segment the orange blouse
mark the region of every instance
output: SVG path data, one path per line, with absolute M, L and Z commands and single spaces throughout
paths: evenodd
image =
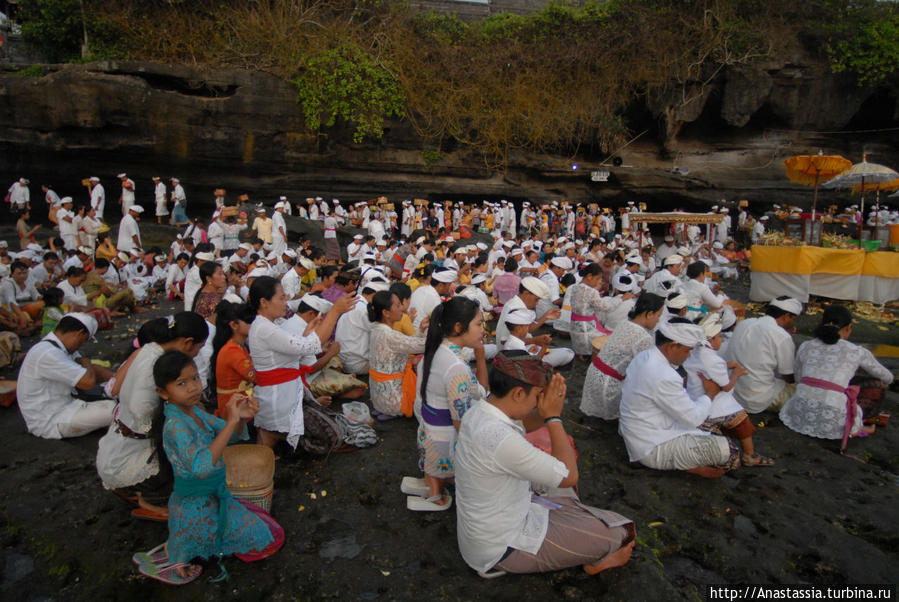
M 219 351 L 216 361 L 216 378 L 217 408 L 214 414 L 222 419 L 227 416 L 226 405 L 232 394 L 239 391 L 244 382 L 251 386 L 255 381 L 255 371 L 247 349 L 229 340 Z

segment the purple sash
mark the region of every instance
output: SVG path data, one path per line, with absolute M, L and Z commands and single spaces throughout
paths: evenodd
M 828 381 L 811 377 L 803 377 L 800 382 L 808 386 L 814 387 L 837 392 L 845 394 L 847 398 L 846 405 L 846 423 L 845 421 L 841 447 L 841 454 L 845 450 L 857 413 L 857 398 L 861 388 L 857 386 L 850 386 L 845 388 L 835 383 Z
M 438 409 L 431 406 L 426 403 L 422 403 L 421 410 L 422 418 L 424 422 L 432 426 L 442 427 L 453 426 L 453 422 L 451 414 L 448 409 Z

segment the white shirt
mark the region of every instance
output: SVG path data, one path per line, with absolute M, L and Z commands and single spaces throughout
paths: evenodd
M 82 403 L 71 396 L 72 390 L 88 369 L 75 361 L 77 354 L 69 354 L 60 340 L 51 332 L 29 350 L 20 368 L 17 390 L 18 405 L 30 433 L 37 436 L 52 439 L 62 438 L 56 425 L 69 422 L 76 412 L 82 408 Z
M 185 277 L 184 271 L 175 263 L 171 263 L 168 267 L 166 275 L 165 285 L 166 291 L 174 284 L 184 281 Z
M 97 218 L 101 220 L 103 219 L 103 213 L 105 205 L 105 190 L 102 184 L 98 183 L 91 189 L 91 207 L 95 209 Z
M 559 279 L 551 269 L 547 269 L 538 277 L 549 289 L 550 293 L 548 299 L 545 300 L 539 299 L 536 307 L 536 315 L 538 319 L 544 314 L 555 307 L 554 301 L 561 299 Z M 547 320 L 546 323 L 551 326 L 554 320 Z
M 705 435 L 710 434 L 696 428 L 708 418 L 711 401 L 705 394 L 693 401 L 684 388 L 682 379 L 658 348 L 653 347 L 638 354 L 628 366 L 622 388 L 622 396 L 620 406 L 619 432 L 625 441 L 630 461 L 639 461 L 646 457 L 659 445 L 684 434 Z
M 736 398 L 749 413 L 757 413 L 766 409 L 780 393 L 786 383 L 775 375 L 793 375 L 795 347 L 791 335 L 769 316 L 744 320 L 737 324 L 727 350 L 727 361 L 738 361 L 749 372 L 737 381 L 733 391 Z
M 166 186 L 160 181 L 155 185 L 154 192 L 155 201 L 157 205 L 165 203 L 166 199 Z
M 367 307 L 368 303 L 363 299 L 358 299 L 353 309 L 339 318 L 335 332 L 335 339 L 340 345 L 339 358 L 348 370 L 353 370 L 369 363 L 369 351 L 370 331 L 373 325 L 368 319 Z
M 509 546 L 535 555 L 545 539 L 549 518 L 549 509 L 531 501 L 531 483 L 548 488 L 555 488 L 570 474 L 565 464 L 529 443 L 524 437 L 525 431 L 520 421 L 513 420 L 490 403 L 483 401 L 474 403 L 469 411 L 463 415 L 454 454 L 457 512 L 457 536 L 460 553 L 468 565 L 479 571 L 486 571 L 497 563 Z
M 202 286 L 202 283 L 199 271 L 199 266 L 195 265 L 188 269 L 185 277 L 184 294 L 184 311 L 190 311 L 193 303 L 194 298 Z
M 418 330 L 422 321 L 425 317 L 430 316 L 432 312 L 442 301 L 440 295 L 432 285 L 426 284 L 418 287 L 411 295 L 409 309 L 416 309 L 416 314 L 413 323 L 414 328 Z
M 16 181 L 8 188 L 10 204 L 25 205 L 30 201 L 30 192 L 29 188 L 18 181 Z
M 301 277 L 294 268 L 290 268 L 281 279 L 282 288 L 288 300 L 288 305 L 292 311 L 296 311 L 300 301 L 298 296 L 301 291 L 302 286 Z
M 214 219 L 209 225 L 207 229 L 207 235 L 208 241 L 212 244 L 215 249 L 220 250 L 224 248 L 224 231 L 219 221 Z
M 276 211 L 272 217 L 272 244 L 274 248 L 280 245 L 286 246 L 287 239 L 286 238 L 286 224 L 283 215 L 280 211 Z
M 122 187 L 122 209 L 123 213 L 127 213 L 130 208 L 135 202 L 135 184 L 130 178 L 126 178 Z M 130 189 L 125 187 L 126 184 L 130 185 Z
M 61 237 L 75 235 L 76 231 L 74 221 L 75 214 L 73 212 L 61 207 L 57 212 L 57 217 L 60 235 Z
M 517 295 L 513 297 L 504 305 L 496 326 L 496 343 L 501 345 L 509 338 L 510 334 L 505 323 L 506 318 L 509 312 L 515 309 L 526 308 L 526 306 L 520 296 Z
M 486 293 L 476 286 L 468 285 L 458 295 L 472 300 L 478 303 L 482 311 L 488 312 L 492 311 L 493 307 Z
M 702 382 L 698 375 L 700 374 L 713 381 L 720 387 L 725 387 L 731 383 L 726 361 L 715 351 L 710 346 L 702 345 L 694 348 L 689 358 L 684 362 L 683 367 L 687 374 L 687 390 L 689 395 L 695 399 L 705 394 Z M 718 418 L 739 412 L 743 409 L 733 396 L 732 391 L 721 390 L 713 399 L 710 411 L 710 418 Z
M 687 299 L 688 311 L 695 312 L 704 305 L 711 311 L 720 309 L 727 298 L 723 295 L 716 295 L 712 293 L 708 285 L 694 279 L 689 279 L 683 286 L 683 292 Z
M 324 231 L 323 238 L 328 239 L 337 239 L 336 229 L 338 225 L 337 219 L 333 216 L 327 216 L 324 220 Z
M 128 252 L 136 248 L 140 248 L 140 234 L 138 224 L 134 217 L 129 213 L 124 216 L 120 223 L 118 236 L 117 249 L 120 251 Z M 136 245 L 133 239 L 134 236 L 137 236 L 138 244 Z
M 74 288 L 66 278 L 56 286 L 64 292 L 63 304 L 71 306 L 87 306 L 88 302 L 87 297 L 80 285 Z

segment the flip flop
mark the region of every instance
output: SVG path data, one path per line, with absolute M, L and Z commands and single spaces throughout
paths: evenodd
M 193 581 L 199 577 L 202 573 L 202 566 L 198 573 L 192 576 L 184 577 L 178 575 L 176 569 L 185 566 L 189 566 L 189 563 L 175 563 L 173 564 L 142 566 L 138 569 L 141 574 L 152 579 L 171 585 L 184 585 Z
M 146 552 L 140 552 L 136 553 L 132 556 L 132 560 L 136 566 L 161 565 L 165 564 L 168 560 L 166 547 L 166 543 L 164 541 L 163 543 Z
M 168 522 L 168 516 L 160 514 L 145 508 L 136 508 L 131 511 L 131 516 L 136 518 L 158 522 Z
M 402 478 L 401 487 L 401 492 L 407 495 L 420 497 L 423 498 L 427 497 L 429 489 L 424 479 L 407 476 Z
M 452 497 L 448 494 L 443 494 L 426 498 L 415 496 L 407 496 L 407 509 L 414 511 L 425 512 L 435 512 L 448 510 L 452 505 Z M 446 503 L 442 505 L 435 503 L 441 499 L 447 499 Z
M 374 414 L 375 419 L 381 422 L 389 421 L 400 417 L 401 416 L 386 414 L 375 411 Z
M 756 453 L 751 456 L 744 453 L 741 457 L 742 465 L 746 467 L 770 467 L 776 465 L 773 459 Z

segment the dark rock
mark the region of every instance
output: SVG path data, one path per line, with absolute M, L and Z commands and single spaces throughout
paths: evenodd
M 34 572 L 34 560 L 32 557 L 16 553 L 11 553 L 7 556 L 3 574 L 3 589 L 7 589 L 26 578 Z
M 363 549 L 363 546 L 356 543 L 355 535 L 343 536 L 323 543 L 319 549 L 319 556 L 327 561 L 330 561 L 339 558 L 352 559 L 359 555 Z
M 758 530 L 752 520 L 743 515 L 739 515 L 734 518 L 734 528 L 739 531 L 751 536 L 754 536 L 758 534 Z

